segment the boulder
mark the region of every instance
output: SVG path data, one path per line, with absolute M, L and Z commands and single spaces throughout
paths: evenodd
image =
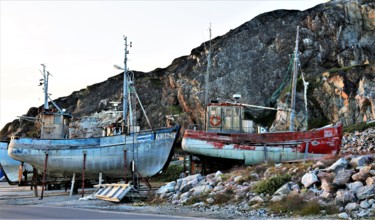
M 346 210 L 350 212 L 355 211 L 353 210 L 358 210 L 359 209 L 359 205 L 357 203 L 353 202 L 350 202 L 352 203 L 348 203 L 345 207 L 345 211 Z
M 223 174 L 221 171 L 217 171 L 215 174 L 215 177 L 217 177 Z
M 343 189 L 339 189 L 336 193 L 336 195 L 335 200 L 336 204 L 346 205 L 348 203 L 357 201 L 354 193 L 350 191 Z
M 339 187 L 344 186 L 348 183 L 350 179 L 353 172 L 353 170 L 340 169 L 337 173 L 337 174 L 332 183 L 334 185 Z
M 323 170 L 329 172 L 333 172 L 337 173 L 338 171 L 342 169 L 346 169 L 349 163 L 348 162 L 345 158 L 341 158 L 338 160 L 329 167 Z
M 263 203 L 264 201 L 264 199 L 263 198 L 259 196 L 257 196 L 253 197 L 251 200 L 250 198 L 250 202 Z
M 372 210 L 365 210 L 363 209 L 358 212 L 354 214 L 356 214 L 356 218 L 358 218 L 362 219 L 368 217 L 371 211 Z
M 243 177 L 242 176 L 238 176 L 234 178 L 234 182 L 238 184 L 242 182 L 243 182 Z
M 368 201 L 364 200 L 362 202 L 361 200 L 359 207 L 360 205 L 360 208 L 364 209 L 368 209 L 371 205 Z
M 274 194 L 275 195 L 279 195 L 283 197 L 289 194 L 293 191 L 297 193 L 301 190 L 300 189 L 298 185 L 293 182 L 289 182 L 285 184 L 278 189 Z
M 356 193 L 357 190 L 361 187 L 363 187 L 363 183 L 359 181 L 354 181 L 356 182 L 348 183 L 347 186 L 348 190 L 352 192 Z
M 178 191 L 179 191 L 181 186 L 183 182 L 183 179 L 179 179 L 176 181 L 175 190 Z
M 320 197 L 328 199 L 328 198 L 332 198 L 335 196 L 331 193 L 326 191 L 321 191 L 323 192 L 319 194 Z
M 319 182 L 318 178 L 316 174 L 312 172 L 308 173 L 307 173 L 302 177 L 301 182 L 304 186 L 304 187 L 308 188 L 309 187 L 315 183 Z
M 279 195 L 276 195 L 272 197 L 270 201 L 272 202 L 276 202 L 281 201 L 283 197 Z
M 224 190 L 226 188 L 222 185 L 218 185 L 214 187 L 213 191 L 216 192 Z
M 212 198 L 207 198 L 206 202 L 209 204 L 213 204 L 214 203 L 214 199 Z
M 371 176 L 373 177 L 368 177 L 365 182 L 367 186 L 368 185 L 374 185 L 375 183 L 375 176 Z
M 336 191 L 336 187 L 334 186 L 333 186 L 332 182 L 335 177 L 335 173 L 319 172 L 317 175 L 321 182 L 321 186 L 322 190 L 323 190 L 329 193 L 332 193 Z
M 361 156 L 357 157 L 351 159 L 350 164 L 353 168 L 359 167 L 360 166 L 364 166 L 368 164 L 372 161 L 372 156 L 366 155 L 365 156 Z
M 349 215 L 347 213 L 343 212 L 343 213 L 338 214 L 338 218 L 343 219 L 349 219 Z
M 163 186 L 156 191 L 156 194 L 163 194 L 171 192 L 174 192 L 175 191 L 176 181 L 173 181 L 168 183 L 164 186 Z
M 368 177 L 370 177 L 370 173 L 368 172 L 359 172 L 353 175 L 352 176 L 353 181 L 360 181 L 365 182 Z
M 192 192 L 192 196 L 197 196 L 201 195 L 201 194 L 206 192 L 207 193 L 212 191 L 213 187 L 209 185 L 199 185 L 189 190 Z
M 323 180 L 324 179 L 328 181 L 328 182 L 332 182 L 335 177 L 335 173 L 319 172 L 317 175 L 320 180 Z
M 368 199 L 369 198 L 373 198 L 375 195 L 375 186 L 374 184 L 372 185 L 367 185 L 359 188 L 356 192 L 356 197 L 360 200 Z
M 183 204 L 187 202 L 191 195 L 191 193 L 189 190 L 188 192 L 182 193 L 180 197 L 180 203 Z
M 327 166 L 324 162 L 319 160 L 319 161 L 316 162 L 313 166 L 313 168 L 317 168 L 322 169 L 327 167 Z

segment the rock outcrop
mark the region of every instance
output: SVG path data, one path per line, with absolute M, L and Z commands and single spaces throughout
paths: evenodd
M 209 98 L 230 99 L 234 93 L 241 94 L 243 103 L 277 107 L 290 106 L 290 81 L 291 75 L 289 65 L 295 45 L 296 27 L 300 26 L 299 49 L 300 67 L 304 73 L 304 79 L 309 83 L 307 91 L 307 109 L 308 114 L 306 118 L 302 80 L 298 80 L 296 115 L 295 124 L 297 129 L 303 129 L 308 120 L 308 127 L 315 127 L 331 123 L 342 122 L 346 125 L 375 119 L 375 63 L 375 2 L 366 0 L 352 1 L 343 0 L 324 3 L 305 11 L 279 10 L 262 14 L 223 35 L 212 40 L 212 66 L 209 78 Z M 166 68 L 144 73 L 134 71 L 136 79 L 135 83 L 141 100 L 152 123 L 156 127 L 164 125 L 166 120 L 165 115 L 173 115 L 175 120 L 185 128 L 190 124 L 202 125 L 204 118 L 204 96 L 207 52 L 205 48 L 206 42 L 192 50 L 190 55 L 177 58 Z M 89 86 L 68 96 L 57 99 L 56 103 L 78 117 L 84 116 L 109 108 L 109 101 L 121 101 L 122 79 L 120 74 L 104 82 Z M 265 126 L 272 126 L 272 130 L 285 130 L 289 125 L 288 112 L 276 112 L 253 109 L 248 109 L 246 116 Z M 5 126 L 1 132 L 1 140 L 6 140 L 16 133 L 22 133 L 25 129 L 15 121 Z M 146 125 L 145 119 L 139 116 L 141 127 Z M 138 110 L 137 115 L 141 115 Z

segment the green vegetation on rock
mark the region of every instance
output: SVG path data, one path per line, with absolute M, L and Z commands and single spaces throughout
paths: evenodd
M 276 192 L 280 187 L 286 183 L 291 180 L 291 176 L 289 174 L 285 174 L 283 175 L 276 175 L 266 180 L 263 180 L 258 183 L 257 184 L 255 187 L 255 192 L 257 192 L 259 194 L 263 193 L 268 194 L 272 194 Z

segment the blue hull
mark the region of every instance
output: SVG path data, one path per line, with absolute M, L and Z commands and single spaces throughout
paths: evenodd
M 32 165 L 39 170 L 43 170 L 46 156 L 48 152 L 47 174 L 60 174 L 68 177 L 75 173 L 79 174 L 82 173 L 84 154 L 86 154 L 85 176 L 89 178 L 98 176 L 99 172 L 103 172 L 103 177 L 118 178 L 124 177 L 124 173 L 131 174 L 131 161 L 135 160 L 136 170 L 144 177 L 150 177 L 161 171 L 168 161 L 173 146 L 178 134 L 179 126 L 174 127 L 142 132 L 128 135 L 122 135 L 92 138 L 70 139 L 38 139 L 26 138 L 12 139 L 9 145 L 8 152 L 9 156 L 16 160 L 28 163 Z M 126 152 L 126 162 L 124 156 L 124 152 Z M 124 167 L 126 164 L 126 172 Z

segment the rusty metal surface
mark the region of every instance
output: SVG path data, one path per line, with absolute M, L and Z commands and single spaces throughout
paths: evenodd
M 43 169 L 45 153 L 48 152 L 48 165 L 47 173 L 58 173 L 66 176 L 70 176 L 74 173 L 82 173 L 82 167 L 85 150 L 86 152 L 86 159 L 85 176 L 89 178 L 92 177 L 97 177 L 99 172 L 103 172 L 103 177 L 113 177 L 118 178 L 124 176 L 124 166 L 126 165 L 129 175 L 131 174 L 130 163 L 134 159 L 137 165 L 137 170 L 142 176 L 147 177 L 153 176 L 161 170 L 167 161 L 178 132 L 179 126 L 174 127 L 144 132 L 137 135 L 121 135 L 95 138 L 75 139 L 67 139 L 49 140 L 25 138 L 15 139 L 11 140 L 8 151 L 9 156 L 16 160 L 29 163 L 42 171 Z M 126 157 L 128 161 L 124 162 L 124 150 L 126 150 Z
M 342 135 L 342 124 L 335 126 L 327 127 L 310 131 L 298 132 L 286 132 L 264 133 L 259 134 L 255 133 L 221 133 L 192 130 L 186 130 L 182 142 L 182 147 L 184 151 L 197 155 L 239 160 L 244 161 L 246 165 L 258 164 L 267 161 L 281 162 L 284 161 L 322 157 L 328 154 L 335 154 L 340 150 Z

